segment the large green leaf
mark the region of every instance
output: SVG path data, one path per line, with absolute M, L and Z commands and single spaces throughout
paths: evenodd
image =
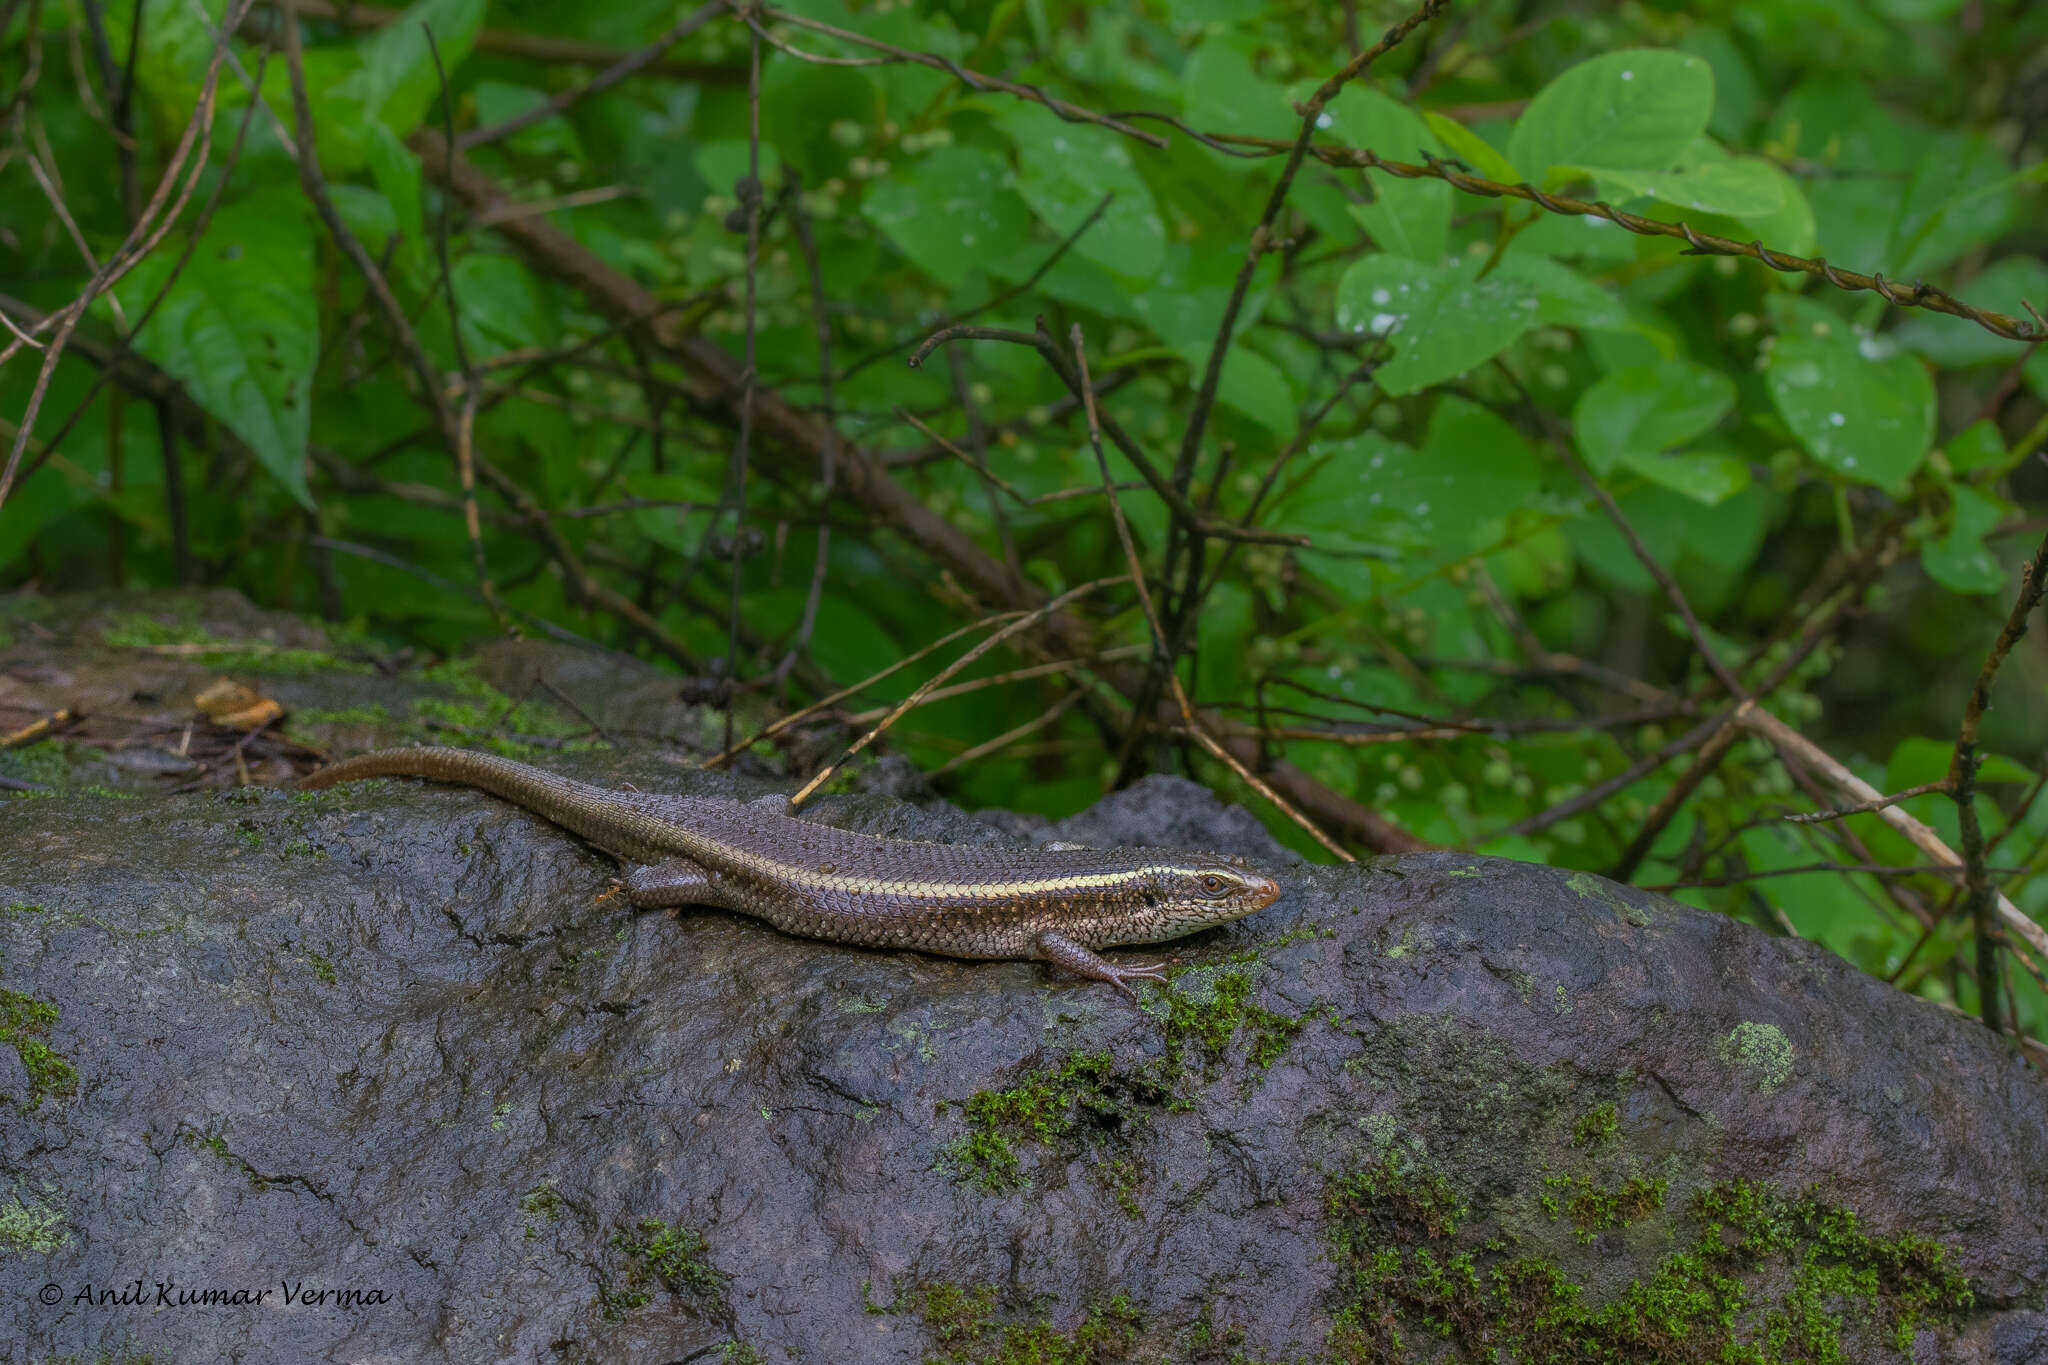
M 464 256 L 453 265 L 453 282 L 465 343 L 473 359 L 484 358 L 510 350 L 548 346 L 559 342 L 559 321 L 552 299 L 525 266 L 506 256 L 479 253 Z
M 1496 274 L 1523 282 L 1535 290 L 1539 301 L 1537 319 L 1540 324 L 1590 330 L 1619 330 L 1635 326 L 1621 300 L 1581 272 L 1543 256 L 1525 252 L 1510 252 L 1499 261 Z
M 1637 195 L 1651 197 L 1685 210 L 1713 213 L 1745 220 L 1770 217 L 1783 210 L 1790 181 L 1781 170 L 1760 159 L 1732 157 L 1704 138 L 1696 140 L 1670 169 L 1662 171 L 1599 167 L 1588 169 L 1604 196 L 1619 200 Z
M 1735 455 L 1707 452 L 1689 452 L 1670 454 L 1635 451 L 1623 457 L 1623 465 L 1656 484 L 1710 506 L 1717 505 L 1747 487 L 1750 481 L 1749 466 Z
M 1237 344 L 1227 353 L 1218 388 L 1218 402 L 1249 418 L 1281 441 L 1291 439 L 1298 426 L 1295 396 L 1281 369 L 1265 356 Z
M 1018 150 L 1017 190 L 1041 220 L 1063 239 L 1081 226 L 1107 194 L 1114 196 L 1103 214 L 1076 243 L 1074 252 L 1132 280 L 1148 280 L 1161 268 L 1167 238 L 1150 188 L 1135 167 L 1126 140 L 1099 128 L 1064 122 L 1036 105 L 1012 103 L 998 122 Z
M 1689 54 L 1665 50 L 1633 49 L 1606 54 L 1576 65 L 1552 81 L 1532 99 L 1517 123 L 1506 154 L 1524 177 L 1539 184 L 1550 178 L 1553 167 L 1656 171 L 1669 169 L 1704 131 L 1712 113 L 1714 97 L 1713 69 L 1704 61 Z
M 1032 212 L 1011 187 L 1013 172 L 1000 157 L 979 147 L 945 146 L 922 158 L 907 173 L 876 184 L 863 201 L 862 212 L 912 261 L 947 286 L 957 287 L 975 270 L 1014 253 L 1031 241 Z
M 1520 178 L 1513 162 L 1475 131 L 1441 113 L 1426 111 L 1423 116 L 1427 125 L 1450 150 L 1452 154 L 1465 162 L 1482 176 L 1504 183 L 1516 183 Z
M 1942 539 L 1922 546 L 1922 564 L 1930 578 L 1953 591 L 1966 594 L 1986 594 L 2000 592 L 2009 581 L 2006 569 L 1984 544 L 1984 537 L 2001 521 L 2001 504 L 1963 484 L 1951 485 L 1952 512 L 1950 529 Z
M 1839 324 L 1822 333 L 1807 325 L 1778 338 L 1765 363 L 1765 379 L 1777 410 L 1804 446 L 1826 467 L 1849 480 L 1899 490 L 1923 461 L 1934 433 L 1935 395 L 1932 381 L 1918 358 L 1896 352 L 1881 338 L 1852 336 Z
M 1276 83 L 1256 74 L 1249 56 L 1251 45 L 1224 34 L 1209 37 L 1190 55 L 1181 72 L 1182 103 L 1189 120 L 1198 128 L 1254 136 L 1289 137 L 1299 130 L 1300 119 L 1291 112 L 1286 92 Z
M 434 61 L 435 48 L 451 80 L 458 65 L 466 58 L 482 25 L 486 0 L 419 0 L 358 44 L 363 64 L 341 90 L 359 100 L 363 116 L 377 120 L 402 137 L 418 127 L 441 87 Z
M 1684 443 L 1712 428 L 1734 403 L 1734 384 L 1720 373 L 1676 359 L 1660 365 L 1622 368 L 1602 377 L 1582 394 L 1573 413 L 1574 435 L 1581 454 L 1595 474 L 1606 474 L 1630 455 L 1653 454 Z
M 1274 517 L 1278 528 L 1309 533 L 1319 550 L 1368 555 L 1394 545 L 1447 557 L 1475 547 L 1484 528 L 1533 496 L 1541 481 L 1536 457 L 1522 437 L 1505 420 L 1461 398 L 1447 397 L 1437 404 L 1421 450 L 1372 435 L 1312 447 L 1307 457 L 1321 461 L 1311 476 L 1289 494 Z
M 1534 285 L 1501 272 L 1480 280 L 1481 261 L 1470 257 L 1448 266 L 1427 265 L 1399 256 L 1380 254 L 1364 257 L 1346 270 L 1337 287 L 1336 313 L 1338 326 L 1352 331 L 1392 337 L 1393 357 L 1375 373 L 1375 380 L 1384 391 L 1396 395 L 1412 393 L 1461 374 L 1499 354 L 1540 320 L 1541 301 Z
M 242 439 L 270 472 L 304 504 L 312 506 L 303 466 L 311 411 L 311 383 L 319 348 L 319 311 L 315 292 L 313 237 L 304 202 L 295 187 L 278 186 L 222 208 L 159 307 L 133 340 L 137 349 L 180 382 L 193 399 Z M 128 317 L 134 318 L 163 285 L 177 261 L 177 246 L 170 242 L 142 261 L 117 288 Z
M 1372 202 L 1352 204 L 1351 213 L 1381 250 L 1435 265 L 1444 259 L 1449 244 L 1452 192 L 1450 185 L 1434 179 L 1406 181 L 1385 173 L 1362 172 L 1372 195 Z M 1370 87 L 1355 85 L 1346 87 L 1328 107 L 1329 131 L 1351 146 L 1372 150 L 1384 158 L 1414 163 L 1423 161 L 1426 154 L 1444 156 L 1443 145 L 1415 110 Z

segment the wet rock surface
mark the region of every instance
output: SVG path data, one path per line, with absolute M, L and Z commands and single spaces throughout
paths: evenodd
M 1130 1000 L 1036 964 L 959 962 L 797 940 L 727 913 L 637 914 L 610 890 L 611 861 L 503 802 L 465 790 L 389 781 L 303 796 L 264 788 L 127 797 L 83 792 L 0 802 L 0 1359 L 749 1361 L 1799 1359 L 2037 1362 L 2048 1357 L 2048 1085 L 1980 1027 L 1890 989 L 1824 952 L 1586 875 L 1448 853 L 1317 868 L 1286 855 L 1250 816 L 1184 781 L 1153 779 L 1049 828 L 872 796 L 820 800 L 818 818 L 908 838 L 1180 844 L 1244 853 L 1282 877 L 1283 899 L 1252 919 L 1162 948 L 1176 979 Z M 757 796 L 767 783 L 609 752 L 537 758 L 592 781 Z
M 0 940 L 7 991 L 58 1011 L 41 1036 L 76 1075 L 30 1074 L 8 1048 L 1 1122 L 16 1239 L 0 1268 L 10 1358 L 137 1349 L 180 1359 L 714 1359 L 753 1350 L 767 1359 L 911 1360 L 1039 1331 L 1118 1359 L 1320 1356 L 1362 1292 L 1341 1240 L 1354 1213 L 1385 1246 L 1471 1250 L 1473 1228 L 1512 1243 L 1473 1262 L 1542 1257 L 1595 1301 L 1623 1293 L 1684 1244 L 1687 1200 L 1740 1178 L 1856 1213 L 1866 1234 L 1933 1236 L 1973 1295 L 1954 1323 L 1919 1326 L 1919 1359 L 2039 1360 L 2048 1212 L 2041 1158 L 2048 1088 L 1976 1027 L 1893 992 L 1819 951 L 1586 877 L 1448 854 L 1349 869 L 1287 867 L 1283 901 L 1249 921 L 1170 948 L 1186 972 L 1143 1007 L 1033 964 L 973 964 L 800 942 L 725 913 L 639 914 L 607 895 L 609 861 L 500 802 L 469 792 L 392 783 L 302 797 L 276 792 L 19 801 L 0 809 Z M 1071 822 L 1093 842 L 1185 839 L 1281 859 L 1261 832 L 1190 784 L 1154 781 Z M 1005 836 L 956 812 L 849 800 L 831 814 L 860 828 L 985 840 Z M 154 1307 L 159 1285 L 271 1291 L 259 1306 Z M 742 783 L 640 769 L 637 784 L 737 789 Z M 373 1301 L 285 1304 L 283 1287 L 300 1283 Z M 141 1280 L 146 1306 L 78 1300 Z M 1618 1194 L 1622 1209 L 1575 1213 L 1585 1189 Z M 1406 1348 L 1454 1346 L 1410 1324 Z M 571 764 L 616 780 L 632 765 Z

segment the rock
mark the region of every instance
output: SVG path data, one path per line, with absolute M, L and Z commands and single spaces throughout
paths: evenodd
M 0 1358 L 649 1361 L 1716 1359 L 1732 1338 L 1765 1359 L 2039 1362 L 2048 1340 L 2048 1085 L 1981 1028 L 1878 983 L 1825 952 L 1586 875 L 1440 852 L 1343 869 L 1299 865 L 1199 787 L 1154 779 L 1034 838 L 1202 844 L 1263 857 L 1288 889 L 1267 912 L 1166 949 L 1175 989 L 1144 988 L 1141 1005 L 1033 963 L 967 963 L 801 941 L 720 911 L 637 915 L 607 890 L 612 864 L 570 837 L 482 794 L 401 781 L 301 796 L 259 789 L 138 799 L 80 795 L 0 803 L 0 1276 Z M 838 800 L 832 818 L 882 832 L 991 841 L 1011 836 L 958 812 L 867 797 Z M 742 779 L 568 754 L 548 766 L 673 790 L 758 793 Z

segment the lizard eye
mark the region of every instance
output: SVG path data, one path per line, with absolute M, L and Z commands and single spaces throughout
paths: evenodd
M 1222 876 L 1211 873 L 1203 875 L 1200 879 L 1200 888 L 1205 895 L 1212 896 L 1221 896 L 1227 890 L 1228 884 Z

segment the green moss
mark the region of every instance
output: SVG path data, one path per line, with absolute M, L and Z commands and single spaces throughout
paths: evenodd
M 1208 1069 L 1221 1060 L 1232 1041 L 1243 1031 L 1250 1040 L 1250 1060 L 1264 1068 L 1280 1057 L 1311 1015 L 1287 1016 L 1271 1011 L 1252 999 L 1253 977 L 1246 965 L 1186 968 L 1170 973 L 1167 990 L 1154 996 L 1165 1001 L 1164 1031 L 1168 1066 L 1177 1069 L 1195 1053 Z
M 709 1246 L 701 1232 L 651 1217 L 640 1219 L 632 1233 L 622 1230 L 614 1233 L 610 1245 L 627 1259 L 626 1281 L 636 1287 L 656 1281 L 671 1293 L 694 1292 L 714 1295 L 722 1288 L 725 1278 L 704 1259 Z
M 77 1086 L 76 1068 L 47 1044 L 47 1035 L 62 1013 L 57 1005 L 12 989 L 0 988 L 0 1044 L 13 1046 L 29 1079 L 28 1109 L 38 1108 L 47 1095 L 71 1093 Z
M 1014 1143 L 1027 1140 L 1047 1147 L 1085 1144 L 1090 1137 L 1105 1138 L 1124 1126 L 1127 1104 L 1133 1095 L 1129 1079 L 1118 1074 L 1108 1052 L 1071 1054 L 1057 1066 L 1034 1072 L 1009 1089 L 976 1091 L 963 1108 L 968 1131 L 952 1148 L 951 1155 L 963 1178 L 991 1193 L 1004 1193 L 1027 1184 Z
M 1605 1186 L 1590 1176 L 1545 1176 L 1545 1191 L 1538 1204 L 1551 1219 L 1569 1215 L 1582 1242 L 1590 1242 L 1596 1233 L 1638 1222 L 1663 1208 L 1667 1181 L 1633 1174 L 1614 1187 Z
M 420 669 L 420 678 L 442 685 L 458 695 L 485 702 L 510 702 L 501 691 L 478 675 L 471 659 L 452 658 Z
M 524 1237 L 530 1240 L 538 1237 L 542 1226 L 553 1223 L 560 1218 L 565 1202 L 551 1183 L 544 1181 L 523 1195 L 518 1205 L 526 1220 Z
M 420 698 L 411 703 L 416 719 L 460 732 L 468 744 L 510 757 L 523 758 L 604 748 L 602 741 L 586 738 L 589 727 L 537 702 L 513 703 L 510 698 L 494 693 L 494 702 L 465 699 Z
M 103 643 L 112 647 L 161 651 L 170 646 L 180 647 L 177 654 L 223 672 L 240 672 L 278 677 L 298 677 L 364 673 L 371 670 L 367 663 L 341 659 L 329 651 L 275 646 L 259 641 L 221 640 L 197 624 L 169 624 L 143 613 L 122 613 L 112 616 L 100 634 Z
M 1581 871 L 1573 874 L 1566 880 L 1567 887 L 1581 896 L 1598 900 L 1614 909 L 1625 922 L 1635 927 L 1645 927 L 1652 922 L 1648 912 L 1625 899 L 1609 881 L 1590 873 Z
M 548 703 L 526 700 L 516 701 L 480 677 L 469 660 L 450 660 L 421 670 L 421 678 L 448 688 L 454 697 L 417 699 L 411 704 L 415 718 L 467 733 L 471 743 L 513 757 L 525 758 L 548 753 L 573 752 L 606 747 L 602 741 L 590 737 L 590 724 Z M 534 740 L 561 741 L 537 745 Z
M 1718 1056 L 1724 1064 L 1739 1067 L 1751 1075 L 1759 1091 L 1769 1093 L 1782 1086 L 1791 1075 L 1795 1053 L 1791 1043 L 1781 1029 L 1774 1025 L 1744 1020 L 1736 1026 L 1718 1045 Z
M 305 950 L 305 955 L 317 978 L 325 985 L 332 986 L 337 983 L 338 975 L 332 961 L 322 952 L 310 948 Z
M 17 747 L 0 749 L 0 776 L 52 787 L 63 787 L 69 784 L 73 766 L 64 745 L 57 741 L 46 739 Z M 95 749 L 84 753 L 97 753 Z
M 1618 1109 L 1614 1103 L 1606 1102 L 1594 1107 L 1574 1122 L 1572 1133 L 1572 1145 L 1587 1150 L 1596 1150 L 1614 1139 L 1619 1130 Z
M 9 913 L 20 914 L 35 914 L 44 912 L 45 908 L 42 904 L 20 901 L 16 901 L 9 904 L 7 908 Z
M 728 1341 L 719 1348 L 720 1353 L 718 1358 L 722 1365 L 766 1365 L 766 1358 L 760 1350 L 754 1346 L 736 1341 Z
M 1948 1268 L 1943 1247 L 1915 1234 L 1879 1238 L 1864 1231 L 1856 1215 L 1811 1196 L 1789 1197 L 1754 1182 L 1728 1181 L 1699 1190 L 1671 1229 L 1678 1249 L 1598 1305 L 1554 1263 L 1513 1252 L 1509 1241 L 1458 1235 L 1467 1222 L 1467 1206 L 1442 1175 L 1388 1158 L 1332 1182 L 1327 1201 L 1331 1244 L 1345 1294 L 1328 1337 L 1329 1358 L 1344 1362 L 1418 1359 L 1403 1331 L 1439 1337 L 1459 1361 L 1565 1361 L 1607 1365 L 1654 1361 L 1664 1365 L 1834 1365 L 1873 1358 L 1871 1349 L 1909 1353 L 1915 1329 L 1930 1322 L 1954 1322 L 1973 1304 L 1968 1283 Z M 1611 1191 L 1577 1179 L 1552 1182 L 1581 1229 L 1624 1223 L 1662 1211 L 1664 1182 L 1634 1177 Z M 1443 1348 L 1430 1348 L 1420 1357 L 1439 1359 Z
M 0 1256 L 27 1253 L 50 1255 L 62 1250 L 69 1242 L 65 1211 L 35 1196 L 18 1191 L 0 1203 Z
M 1333 938 L 1337 933 L 1336 928 L 1305 923 L 1299 924 L 1263 945 L 1263 950 L 1268 952 L 1289 946 L 1297 942 Z
M 1056 1329 L 1048 1318 L 1000 1311 L 994 1286 L 983 1286 L 969 1291 L 951 1283 L 939 1282 L 919 1286 L 910 1297 L 912 1306 L 934 1342 L 935 1352 L 925 1358 L 928 1365 L 1099 1365 L 1128 1358 L 1142 1319 L 1122 1292 L 1088 1308 L 1081 1322 L 1067 1332 Z
M 1190 1079 L 1210 1076 L 1242 1035 L 1248 1059 L 1261 1068 L 1270 1066 L 1317 1011 L 1289 1017 L 1267 1009 L 1252 999 L 1253 979 L 1248 961 L 1174 972 L 1165 990 L 1150 993 L 1144 1006 L 1161 1024 L 1164 1048 L 1162 1056 L 1141 1066 L 1121 1069 L 1107 1052 L 1072 1053 L 1053 1066 L 1030 1073 L 1009 1088 L 978 1091 L 961 1105 L 967 1131 L 948 1152 L 961 1178 L 991 1193 L 1006 1193 L 1027 1185 L 1019 1144 L 1063 1149 L 1069 1158 L 1086 1154 L 1090 1176 L 1131 1216 L 1141 1212 L 1134 1194 L 1142 1176 L 1131 1145 L 1153 1112 L 1191 1110 Z
M 326 708 L 304 707 L 294 708 L 290 718 L 293 723 L 299 725 L 379 724 L 391 722 L 393 717 L 382 704 L 371 703 L 341 708 Z

